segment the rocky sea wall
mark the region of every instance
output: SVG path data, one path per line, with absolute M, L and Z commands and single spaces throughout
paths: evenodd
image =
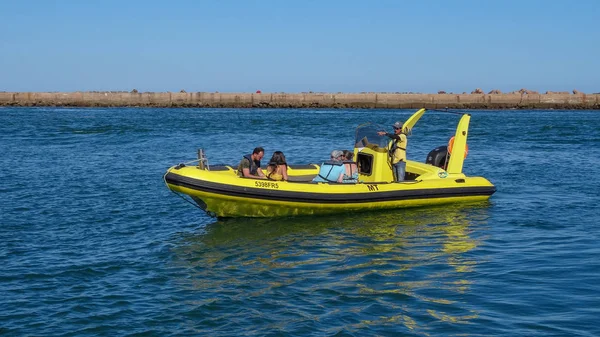
M 223 108 L 391 108 L 422 108 L 487 109 L 600 109 L 600 93 L 591 94 L 562 92 L 556 93 L 549 92 L 542 94 L 535 92 L 524 91 L 509 93 L 466 93 L 460 94 L 444 93 L 432 94 L 408 93 L 256 93 L 162 92 L 133 92 L 0 92 L 0 106 L 61 106 L 84 107 L 200 107 Z

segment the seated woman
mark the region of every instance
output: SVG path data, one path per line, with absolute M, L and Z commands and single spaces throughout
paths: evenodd
M 271 160 L 269 162 L 266 170 L 267 172 L 266 177 L 271 180 L 286 181 L 288 180 L 287 167 L 286 159 L 282 151 L 275 151 L 272 156 Z
M 358 170 L 356 162 L 353 161 L 354 153 L 351 151 L 343 150 L 344 158 L 343 162 L 345 167 L 345 172 L 343 176 L 343 183 L 354 183 L 358 182 Z
M 325 162 L 320 166 L 320 170 L 318 175 L 313 179 L 313 182 L 336 182 L 341 183 L 343 180 L 343 176 L 345 172 L 345 167 L 342 161 L 344 160 L 343 152 L 338 150 L 331 151 L 331 156 L 330 161 Z

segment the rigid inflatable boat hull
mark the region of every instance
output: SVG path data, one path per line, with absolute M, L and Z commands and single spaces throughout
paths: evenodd
M 355 135 L 353 164 L 358 175 L 358 183 L 312 182 L 313 178 L 321 173 L 318 165 L 290 165 L 287 171 L 288 181 L 275 181 L 241 178 L 233 167 L 225 165 L 208 167 L 203 151 L 199 151 L 198 166 L 177 165 L 169 169 L 164 179 L 171 190 L 190 196 L 199 206 L 210 214 L 220 217 L 267 217 L 342 213 L 426 206 L 454 203 L 467 203 L 487 200 L 495 191 L 495 187 L 483 177 L 467 177 L 461 172 L 467 152 L 467 141 L 470 115 L 462 113 L 453 137 L 452 150 L 445 154 L 444 165 L 432 165 L 406 159 L 405 181 L 396 182 L 392 169 L 392 142 L 376 123 L 363 123 L 356 128 Z M 408 135 L 426 110 L 420 109 L 404 122 L 401 132 Z
M 201 208 L 213 215 L 220 217 L 263 217 L 309 215 L 415 207 L 437 205 L 449 203 L 463 203 L 487 200 L 496 190 L 488 181 L 481 177 L 460 178 L 458 182 L 449 179 L 443 182 L 446 186 L 441 186 L 440 182 L 412 181 L 399 183 L 345 184 L 279 182 L 276 183 L 250 179 L 238 179 L 243 185 L 226 184 L 197 179 L 169 172 L 165 178 L 170 190 L 191 196 Z M 267 187 L 249 187 L 253 184 Z

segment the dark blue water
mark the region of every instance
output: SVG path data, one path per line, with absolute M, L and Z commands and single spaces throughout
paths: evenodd
M 531 336 L 600 336 L 600 213 L 597 209 L 600 186 L 600 111 L 473 111 L 464 173 L 485 176 L 498 187 L 489 202 L 471 205 L 303 218 L 215 220 L 167 190 L 161 177 L 169 166 L 195 158 L 196 148 L 204 147 L 211 163 L 235 163 L 255 146 L 265 146 L 268 158 L 275 149 L 284 151 L 290 163 L 322 162 L 332 149 L 352 147 L 355 125 L 370 120 L 390 127 L 394 121 L 406 119 L 415 110 L 285 110 L 0 108 L 0 210 L 0 336 L 176 335 L 219 336 L 396 336 L 400 335 Z M 424 161 L 429 150 L 444 144 L 453 133 L 458 116 L 428 111 L 414 129 L 409 141 L 408 159 Z

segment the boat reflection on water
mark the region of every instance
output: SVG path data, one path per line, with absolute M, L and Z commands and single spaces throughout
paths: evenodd
M 418 239 L 420 236 L 424 239 L 433 234 L 444 234 L 443 251 L 447 253 L 467 252 L 477 245 L 468 235 L 467 230 L 471 222 L 486 223 L 490 201 L 484 201 L 467 205 L 447 205 L 443 207 L 418 208 L 379 212 L 366 212 L 355 214 L 343 214 L 309 217 L 269 218 L 226 218 L 207 225 L 198 232 L 181 237 L 188 248 L 225 248 L 233 246 L 239 248 L 243 246 L 273 248 L 270 243 L 279 243 L 287 238 L 296 241 L 303 238 L 320 241 L 324 239 L 323 234 L 345 233 L 359 238 L 361 237 L 382 243 L 370 248 L 374 251 L 385 251 L 398 245 L 390 245 L 389 240 L 399 243 L 408 238 Z
M 297 310 L 294 298 L 309 296 L 313 306 L 321 307 L 334 301 L 362 318 L 352 324 L 354 329 L 393 322 L 403 324 L 411 330 L 424 328 L 425 322 L 465 323 L 479 316 L 464 304 L 463 296 L 470 292 L 472 279 L 469 275 L 477 266 L 477 255 L 470 252 L 480 244 L 477 238 L 485 237 L 490 202 L 481 203 L 374 213 L 288 218 L 226 219 L 206 226 L 202 232 L 182 236 L 173 251 L 176 263 L 192 273 L 181 280 L 183 288 L 209 294 L 212 302 L 222 290 L 237 298 L 251 298 L 255 301 L 281 301 L 292 310 Z M 375 304 L 383 307 L 371 313 L 369 307 Z

